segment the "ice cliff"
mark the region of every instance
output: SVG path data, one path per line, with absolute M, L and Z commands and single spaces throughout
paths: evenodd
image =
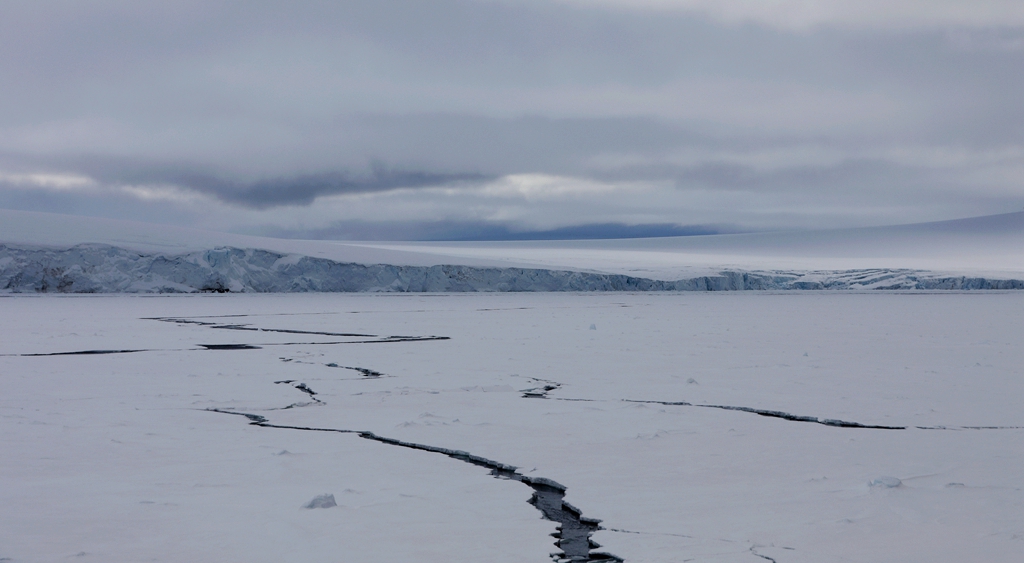
M 173 255 L 134 251 L 107 245 L 87 244 L 62 249 L 0 245 L 0 292 L 117 293 L 244 292 L 464 292 L 487 291 L 700 291 L 845 289 L 1024 289 L 1024 280 L 942 275 L 922 270 L 878 269 L 835 271 L 723 271 L 717 274 L 669 281 L 595 272 L 517 268 L 487 268 L 458 265 L 415 266 L 344 263 L 321 258 L 229 247 Z

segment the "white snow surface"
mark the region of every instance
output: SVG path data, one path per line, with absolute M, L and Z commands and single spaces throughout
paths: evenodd
M 566 485 L 566 500 L 603 525 L 592 539 L 626 562 L 856 562 L 1017 562 L 1024 551 L 1024 421 L 1023 293 L 1017 292 L 813 292 L 480 294 L 10 295 L 1 297 L 0 375 L 5 386 L 0 398 L 0 560 L 16 563 L 60 561 L 277 562 L 339 561 L 498 562 L 550 561 L 556 528 L 528 503 L 531 488 L 445 455 L 376 442 L 348 433 L 307 431 L 298 427 L 367 431 L 402 441 L 469 452 Z M 282 428 L 258 427 L 228 411 L 262 416 Z M 337 507 L 302 509 L 319 495 L 333 495 Z M 121 354 L 35 355 L 86 350 L 142 350 Z M 791 420 L 714 406 L 745 408 L 809 418 Z M 890 429 L 827 426 L 812 420 L 840 420 Z M 210 351 L 202 344 L 249 344 L 260 348 Z M 408 340 L 418 336 L 445 336 L 447 340 Z M 369 378 L 352 366 L 382 374 Z

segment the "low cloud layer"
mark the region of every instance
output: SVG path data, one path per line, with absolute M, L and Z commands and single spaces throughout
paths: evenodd
M 263 209 L 281 206 L 309 206 L 319 198 L 328 196 L 364 194 L 403 188 L 407 189 L 447 185 L 456 185 L 482 181 L 487 178 L 480 174 L 449 174 L 429 172 L 393 170 L 379 164 L 372 165 L 369 171 L 361 173 L 329 172 L 263 179 L 254 181 L 231 180 L 179 166 L 175 168 L 149 168 L 130 167 L 119 168 L 108 164 L 103 172 L 96 175 L 95 183 L 140 189 L 155 187 L 214 197 L 222 202 L 255 209 Z
M 61 2 L 11 2 L 0 21 L 0 158 L 0 203 L 2 207 L 132 218 L 265 234 L 390 238 L 587 236 L 594 232 L 684 234 L 696 224 L 741 230 L 854 226 L 932 220 L 1019 210 L 1024 204 L 1024 72 L 1024 12 L 1015 3 L 893 2 L 712 2 L 677 0 L 576 2 L 571 0 L 312 2 Z

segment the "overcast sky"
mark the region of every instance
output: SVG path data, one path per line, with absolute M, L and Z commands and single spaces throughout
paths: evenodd
M 438 239 L 665 234 L 892 224 L 1020 211 L 1024 206 L 1024 4 L 1018 0 L 553 0 L 191 1 L 7 0 L 0 4 L 0 207 L 134 219 L 256 234 L 336 238 Z

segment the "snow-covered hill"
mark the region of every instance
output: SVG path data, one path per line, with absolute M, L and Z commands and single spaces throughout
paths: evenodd
M 1024 289 L 1024 213 L 904 226 L 824 231 L 619 240 L 450 243 L 376 243 L 292 240 L 252 237 L 112 220 L 0 210 L 0 290 L 14 292 L 192 292 L 201 291 L 264 292 L 328 291 L 703 291 L 772 289 Z

